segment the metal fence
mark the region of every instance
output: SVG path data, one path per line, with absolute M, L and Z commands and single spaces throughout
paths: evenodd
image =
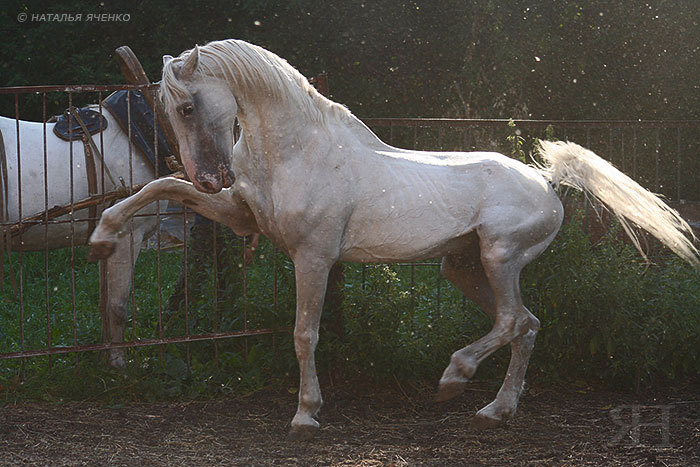
M 182 208 L 171 210 L 157 209 L 155 213 L 136 215 L 142 217 L 153 216 L 158 219 L 154 236 L 147 242 L 154 251 L 139 255 L 135 271 L 124 271 L 137 281 L 130 293 L 125 342 L 101 342 L 106 332 L 100 323 L 99 300 L 98 265 L 86 263 L 85 235 L 79 238 L 86 224 L 99 221 L 99 212 L 79 215 L 84 201 L 103 199 L 100 208 L 113 203 L 109 196 L 117 192 L 127 195 L 138 189 L 133 170 L 144 160 L 133 144 L 129 144 L 127 153 L 120 156 L 128 160 L 128 174 L 118 177 L 122 187 L 105 188 L 105 169 L 99 174 L 101 191 L 88 199 L 81 199 L 74 188 L 80 182 L 72 169 L 82 163 L 83 143 L 79 140 L 71 142 L 64 160 L 53 160 L 48 141 L 54 138 L 50 116 L 63 113 L 66 108 L 97 103 L 100 115 L 107 113 L 100 103 L 110 93 L 121 89 L 155 93 L 157 86 L 117 86 L 81 85 L 77 86 L 35 86 L 0 88 L 0 107 L 13 109 L 13 125 L 5 126 L 4 139 L 7 146 L 12 139 L 17 144 L 10 149 L 18 156 L 9 162 L 11 179 L 0 184 L 3 188 L 9 184 L 8 208 L 10 216 L 0 217 L 0 231 L 6 235 L 0 266 L 3 270 L 2 299 L 0 306 L 0 360 L 22 359 L 22 369 L 26 358 L 46 356 L 51 368 L 54 356 L 75 355 L 76 368 L 80 352 L 186 343 L 186 361 L 189 367 L 189 343 L 204 341 L 217 341 L 234 337 L 243 337 L 243 351 L 247 352 L 247 337 L 273 334 L 281 329 L 277 324 L 267 327 L 253 326 L 248 314 L 247 264 L 241 257 L 234 261 L 241 269 L 235 273 L 242 278 L 240 317 L 235 323 L 223 327 L 217 287 L 211 287 L 213 298 L 207 325 L 201 323 L 201 310 L 191 310 L 196 301 L 190 296 L 193 279 L 187 277 L 193 259 L 188 258 L 192 213 Z M 51 172 L 57 169 L 56 163 L 70 166 L 70 192 L 63 206 L 55 206 L 49 201 Z M 179 285 L 182 290 L 181 320 L 185 327 L 175 326 L 179 332 L 168 332 L 166 303 L 169 293 Z M 210 248 L 209 258 L 197 257 L 195 261 L 208 261 L 214 282 L 219 281 L 221 263 L 215 256 L 221 253 L 221 245 L 217 245 L 218 229 L 213 228 L 211 237 L 204 240 Z M 21 199 L 27 183 L 44 185 L 42 212 L 29 212 L 23 207 L 31 200 Z M 278 271 L 283 261 L 275 250 L 269 256 L 272 272 L 268 295 L 272 298 L 268 306 L 274 310 L 277 305 Z M 50 228 L 67 225 L 72 235 L 66 249 L 59 253 L 52 251 Z M 33 121 L 41 127 L 42 141 L 23 149 L 23 121 Z M 167 222 L 182 234 L 175 248 L 165 246 L 163 225 Z M 100 159 L 112 156 L 109 143 L 100 132 L 93 137 Z M 180 263 L 184 275 L 166 281 L 162 276 L 164 263 Z M 44 248 L 30 252 L 24 240 L 36 232 L 44 237 Z M 42 153 L 40 167 L 27 166 L 28 152 L 38 150 Z M 150 295 L 148 317 L 139 316 L 145 295 Z M 244 238 L 238 250 L 243 254 L 247 247 Z M 139 283 L 138 278 L 144 277 L 147 283 Z M 65 215 L 53 217 L 57 211 Z M 84 290 L 88 283 L 93 290 Z M 11 220 L 13 212 L 18 219 Z
M 139 256 L 129 300 L 129 322 L 124 343 L 101 342 L 102 332 L 95 291 L 98 268 L 81 259 L 87 250 L 72 239 L 67 253 L 52 253 L 48 241 L 41 251 L 30 252 L 23 250 L 24 217 L 41 214 L 31 221 L 33 229 L 45 229 L 60 222 L 73 226 L 99 219 L 75 215 L 77 199 L 70 195 L 68 216 L 51 220 L 47 213 L 51 207 L 46 194 L 43 213 L 19 212 L 20 221 L 0 223 L 3 230 L 16 228 L 15 252 L 6 254 L 4 288 L 0 322 L 0 360 L 46 356 L 51 366 L 53 356 L 75 355 L 76 367 L 80 352 L 185 344 L 185 359 L 190 363 L 189 344 L 213 340 L 213 358 L 219 359 L 218 342 L 239 336 L 243 352 L 248 352 L 248 338 L 276 333 L 292 326 L 294 298 L 292 264 L 267 242 L 256 249 L 254 266 L 248 266 L 242 256 L 246 249 L 245 243 L 232 249 L 223 244 L 219 227 L 197 239 L 198 248 L 209 252 L 193 259 L 189 229 L 192 221 L 186 210 L 150 214 L 158 219 L 155 237 L 150 242 L 154 249 Z M 509 154 L 521 150 L 527 159 L 533 138 L 548 136 L 575 141 L 599 153 L 642 184 L 681 204 L 700 202 L 700 121 L 570 121 L 419 119 L 367 119 L 363 120 L 384 140 L 396 146 L 430 150 L 493 150 Z M 50 172 L 53 162 L 47 158 L 46 141 L 52 135 L 48 117 L 74 105 L 101 102 L 108 92 L 124 89 L 156 90 L 152 86 L 43 86 L 0 89 L 0 109 L 14 108 L 15 129 L 19 132 L 20 120 L 38 120 L 43 128 L 44 173 Z M 397 265 L 405 280 L 413 314 L 417 282 L 431 289 L 432 313 L 439 317 L 447 293 L 436 262 L 423 262 Z M 161 227 L 166 217 L 182 225 L 183 239 L 178 248 L 164 249 Z M 364 285 L 369 266 L 348 265 L 345 276 Z M 182 299 L 173 310 L 168 301 L 178 284 L 182 284 Z M 79 140 L 68 156 L 71 167 L 82 149 Z M 139 156 L 130 145 L 128 153 L 130 168 Z M 109 150 L 101 135 L 96 137 L 102 154 Z M 22 157 L 17 157 L 18 172 L 31 172 L 32 168 L 22 167 Z M 16 294 L 9 289 L 12 275 L 18 284 Z M 18 137 L 16 152 L 23 155 Z M 134 185 L 124 180 L 127 191 Z M 69 288 L 65 294 L 56 287 Z M 46 177 L 33 183 L 46 183 Z M 18 175 L 19 191 L 23 179 Z M 462 307 L 468 302 L 460 296 Z

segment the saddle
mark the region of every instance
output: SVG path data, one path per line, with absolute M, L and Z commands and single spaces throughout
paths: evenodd
M 143 95 L 140 91 L 131 91 L 121 90 L 113 93 L 103 100 L 103 105 L 113 116 L 126 135 L 131 134 L 131 140 L 157 170 L 158 177 L 171 174 L 174 170 L 170 170 L 167 158 L 173 154 L 160 127 L 156 125 L 157 131 L 157 158 L 154 142 L 154 114 Z M 92 136 L 106 129 L 108 125 L 107 119 L 97 111 L 90 108 L 85 107 L 78 109 L 74 108 L 72 119 L 70 115 L 70 109 L 66 109 L 64 114 L 55 117 L 51 120 L 56 122 L 53 129 L 54 133 L 60 138 L 66 141 L 88 140 Z
M 159 125 L 155 124 L 154 112 L 148 104 L 142 92 L 137 90 L 131 91 L 121 90 L 113 93 L 103 101 L 103 105 L 115 118 L 126 135 L 130 133 L 132 142 L 137 146 L 157 170 L 157 177 L 172 174 L 165 157 L 171 156 L 172 152 Z M 157 132 L 157 158 L 154 144 L 154 125 Z
M 66 109 L 62 115 L 55 117 L 56 123 L 53 128 L 54 133 L 60 138 L 66 141 L 74 141 L 83 139 L 84 136 L 93 135 L 102 131 L 107 128 L 108 122 L 99 112 L 86 107 L 86 108 L 77 109 L 78 114 L 89 134 L 86 135 L 81 124 L 78 119 L 70 117 L 70 109 Z
M 103 105 L 115 119 L 123 131 L 140 150 L 157 170 L 158 177 L 172 173 L 168 159 L 172 152 L 160 128 L 155 123 L 154 113 L 141 92 L 121 90 L 113 93 L 103 100 Z M 82 140 L 85 152 L 85 162 L 90 196 L 96 195 L 98 190 L 95 156 L 102 160 L 102 155 L 91 136 L 106 129 L 108 123 L 106 118 L 98 112 L 87 107 L 79 109 L 72 107 L 65 110 L 63 115 L 55 117 L 54 133 L 60 138 L 67 141 Z M 88 235 L 93 231 L 97 217 L 97 206 L 90 206 L 89 213 Z M 115 187 L 117 182 L 103 163 L 106 175 Z M 154 131 L 157 139 L 157 152 L 154 141 Z

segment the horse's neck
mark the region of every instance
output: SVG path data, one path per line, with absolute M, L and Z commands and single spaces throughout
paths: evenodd
M 296 151 L 288 152 L 290 146 L 299 149 L 298 145 L 313 144 L 313 140 L 323 139 L 338 146 L 347 147 L 365 146 L 369 149 L 384 150 L 390 147 L 382 141 L 361 121 L 344 109 L 325 108 L 313 109 L 317 114 L 313 116 L 311 111 L 293 108 L 289 108 L 288 102 L 282 103 L 275 101 L 241 99 L 237 97 L 240 108 L 239 119 L 247 144 L 253 157 L 278 158 L 273 163 L 283 163 L 286 157 L 294 157 Z

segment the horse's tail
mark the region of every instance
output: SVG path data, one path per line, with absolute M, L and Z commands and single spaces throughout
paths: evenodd
M 616 216 L 638 250 L 644 255 L 637 236 L 632 228 L 631 223 L 647 231 L 682 258 L 697 268 L 700 268 L 700 253 L 694 245 L 695 237 L 689 224 L 673 209 L 667 205 L 657 196 L 644 188 L 609 163 L 592 152 L 576 144 L 568 142 L 553 142 L 539 140 L 536 147 L 544 162 L 537 167 L 544 176 L 555 185 L 562 184 L 573 187 L 599 201 Z

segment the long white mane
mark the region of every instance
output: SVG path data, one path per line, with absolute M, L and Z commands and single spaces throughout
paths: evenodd
M 331 115 L 338 117 L 348 117 L 352 114 L 343 106 L 325 98 L 310 84 L 308 80 L 285 60 L 261 47 L 239 40 L 231 39 L 211 42 L 203 46 L 197 46 L 199 54 L 199 65 L 194 73 L 201 76 L 212 77 L 226 80 L 234 90 L 237 97 L 255 94 L 268 96 L 273 99 L 280 105 L 289 105 L 295 111 L 315 120 L 323 120 Z M 178 77 L 179 69 L 189 55 L 194 49 L 190 49 L 164 64 L 162 80 L 160 90 L 162 98 L 167 108 L 172 108 L 190 98 L 188 90 Z

